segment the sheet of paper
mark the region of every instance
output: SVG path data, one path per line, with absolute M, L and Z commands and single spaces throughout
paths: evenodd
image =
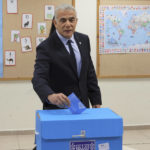
M 21 39 L 22 52 L 25 52 L 32 51 L 32 48 L 31 41 L 30 37 L 23 37 L 25 38 L 21 38 Z
M 69 110 L 74 114 L 79 114 L 83 112 L 86 108 L 84 105 L 77 96 L 73 93 L 68 96 L 68 97 L 70 101 L 71 105 L 70 104 Z
M 16 0 L 7 0 L 7 12 L 10 13 L 17 13 L 18 9 L 17 11 L 17 5 L 18 1 Z
M 5 65 L 10 66 L 12 66 L 16 65 L 16 51 L 14 50 L 6 50 L 5 53 Z
M 38 34 L 46 34 L 46 23 L 44 22 L 40 22 L 37 24 L 38 30 Z
M 12 30 L 11 33 L 11 42 L 18 42 L 19 44 L 20 40 L 20 31 L 16 30 Z
M 52 20 L 54 15 L 54 6 L 52 5 L 46 5 L 45 8 L 45 19 L 48 20 Z
M 32 14 L 23 14 L 22 17 L 22 28 L 28 28 L 28 29 L 32 28 Z

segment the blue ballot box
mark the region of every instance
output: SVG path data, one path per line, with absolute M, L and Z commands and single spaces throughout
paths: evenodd
M 123 126 L 123 122 L 122 118 L 112 111 L 111 109 L 107 108 L 96 108 L 92 109 L 86 109 L 83 113 L 79 114 L 73 114 L 68 110 L 70 109 L 48 110 L 38 110 L 36 113 L 36 140 L 37 150 L 122 150 L 122 144 Z

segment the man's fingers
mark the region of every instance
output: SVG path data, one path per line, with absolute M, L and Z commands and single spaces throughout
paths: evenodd
M 63 95 L 63 99 L 65 102 L 65 106 L 66 104 L 69 108 L 70 106 L 70 101 L 67 96 L 66 97 L 63 93 L 62 97 Z
M 53 104 L 58 106 L 62 108 L 65 108 L 66 106 L 70 107 L 70 102 L 67 96 L 62 93 L 58 93 L 60 94 L 53 94 L 48 97 L 49 101 Z
M 66 106 L 70 106 L 70 102 L 68 98 L 67 99 L 67 95 L 66 97 L 65 95 L 61 93 L 59 96 L 59 99 L 62 103 L 63 104 Z
M 56 104 L 58 106 L 62 108 L 65 108 L 66 106 L 70 106 L 70 102 L 68 98 L 66 98 L 68 97 L 63 94 L 61 93 L 57 95 Z

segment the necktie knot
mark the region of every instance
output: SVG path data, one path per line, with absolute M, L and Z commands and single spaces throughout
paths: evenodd
M 68 47 L 70 44 L 71 46 L 72 40 L 68 40 L 67 43 Z

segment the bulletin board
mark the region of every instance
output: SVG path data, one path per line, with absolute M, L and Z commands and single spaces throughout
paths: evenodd
M 3 62 L 3 76 L 0 80 L 29 80 L 32 78 L 33 74 L 35 61 L 36 51 L 36 46 L 37 46 L 36 42 L 36 38 L 38 37 L 42 37 L 46 38 L 48 37 L 52 21 L 52 19 L 46 19 L 45 16 L 45 6 L 50 5 L 55 7 L 61 4 L 70 4 L 74 6 L 75 4 L 75 0 L 28 0 L 30 1 L 24 0 L 17 0 L 17 12 L 13 13 L 8 13 L 8 11 L 7 0 L 3 0 L 3 9 L 2 7 L 3 13 L 3 20 L 2 18 L 3 26 L 2 30 L 3 32 Z M 32 24 L 30 28 L 23 28 L 22 26 L 22 22 L 23 14 L 30 14 L 32 17 Z M 26 37 L 28 37 L 28 39 L 30 39 L 31 46 L 31 50 L 27 51 L 26 52 L 22 50 L 21 42 L 21 38 L 22 40 Z M 18 42 L 12 42 L 11 39 L 11 34 L 12 30 L 18 30 L 20 33 L 20 41 Z M 9 57 L 9 55 L 15 55 L 15 61 L 13 65 L 6 64 L 5 61 L 6 53 L 10 54 L 6 57 Z M 46 25 L 46 29 L 45 33 L 38 33 L 38 23 L 45 23 Z M 11 59 L 10 59 L 8 63 L 12 64 Z
M 150 5 L 150 1 L 148 0 L 97 0 L 97 67 L 96 65 L 97 77 L 100 78 L 143 78 L 150 77 L 150 53 L 118 53 L 104 54 L 100 54 L 100 50 L 99 49 L 101 40 L 100 37 L 100 28 L 99 23 L 100 25 L 99 14 L 99 6 L 103 6 L 103 5 L 107 6 L 120 5 L 134 5 Z

